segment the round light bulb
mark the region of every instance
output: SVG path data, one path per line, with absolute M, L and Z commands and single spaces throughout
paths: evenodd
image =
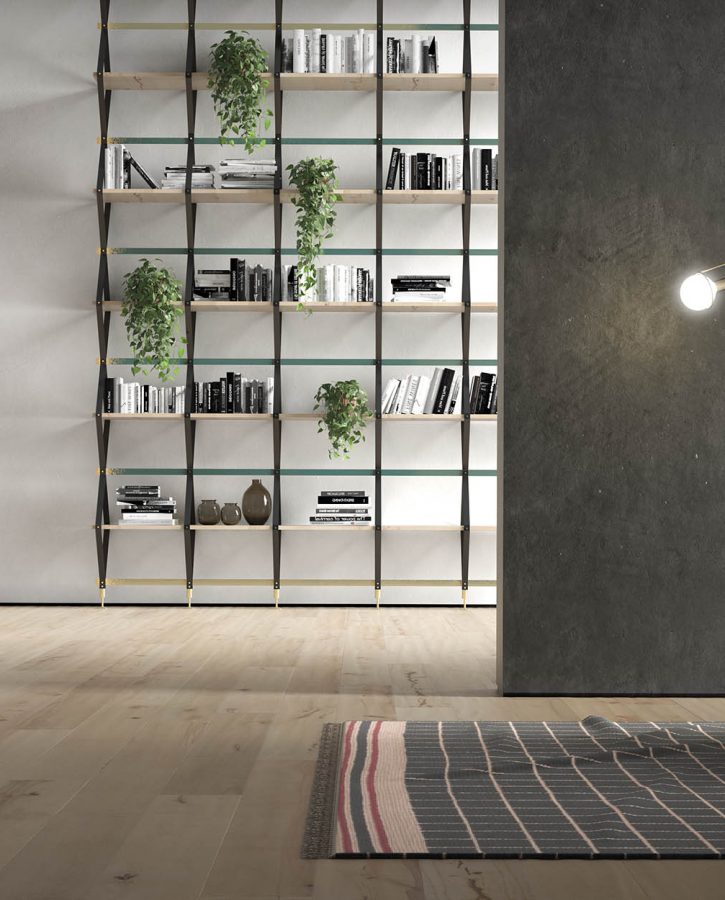
M 695 311 L 701 311 L 709 309 L 713 305 L 717 292 L 717 288 L 714 282 L 704 274 L 698 273 L 686 278 L 682 283 L 680 289 L 680 298 L 684 306 Z

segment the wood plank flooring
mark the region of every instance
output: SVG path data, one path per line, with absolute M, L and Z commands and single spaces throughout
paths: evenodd
M 725 718 L 725 700 L 500 698 L 495 695 L 495 611 L 483 609 L 188 609 L 0 607 L 0 897 L 9 900 L 452 900 L 664 900 L 725 898 L 725 862 L 442 861 L 306 861 L 298 855 L 321 725 L 325 722 L 366 717 L 409 719 L 576 719 L 592 713 L 623 720 Z

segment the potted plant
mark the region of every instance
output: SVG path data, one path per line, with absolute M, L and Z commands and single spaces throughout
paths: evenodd
M 367 404 L 367 395 L 355 379 L 322 384 L 316 393 L 314 410 L 323 409 L 318 424 L 318 433 L 326 430 L 330 441 L 329 458 L 349 458 L 349 452 L 353 446 L 365 440 L 364 431 L 367 421 L 373 414 Z
M 333 160 L 312 156 L 287 167 L 290 183 L 298 190 L 291 200 L 296 209 L 297 252 L 298 256 L 297 274 L 301 298 L 310 297 L 317 284 L 317 259 L 322 250 L 323 242 L 331 237 L 336 215 L 335 203 L 342 199 L 338 193 L 337 168 Z
M 235 144 L 236 138 L 227 136 L 229 132 L 240 138 L 247 152 L 251 154 L 257 145 L 263 146 L 266 140 L 257 137 L 260 120 L 264 114 L 264 129 L 270 129 L 272 110 L 264 108 L 269 81 L 261 76 L 267 69 L 267 56 L 259 41 L 243 31 L 226 31 L 223 40 L 211 46 L 208 83 L 215 111 L 221 126 L 220 143 Z
M 170 380 L 179 370 L 172 365 L 172 356 L 176 342 L 186 343 L 186 338 L 180 334 L 179 319 L 182 314 L 180 283 L 168 269 L 157 267 L 144 257 L 140 265 L 132 272 L 124 275 L 124 293 L 121 310 L 131 351 L 134 357 L 133 374 L 140 372 L 146 375 L 155 370 L 163 382 Z M 178 347 L 177 358 L 183 357 L 183 347 Z

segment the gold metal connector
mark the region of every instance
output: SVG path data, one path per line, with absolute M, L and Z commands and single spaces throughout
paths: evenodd
M 187 601 L 187 605 L 190 609 L 192 602 L 192 595 L 193 591 L 191 588 L 187 588 L 186 593 Z
M 375 589 L 375 598 L 376 608 L 380 608 L 381 593 L 381 589 L 377 588 L 379 589 Z

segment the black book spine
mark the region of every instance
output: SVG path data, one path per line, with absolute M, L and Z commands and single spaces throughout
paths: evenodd
M 231 414 L 234 410 L 234 388 L 235 372 L 227 372 L 226 381 L 226 412 Z
M 242 412 L 241 381 L 241 373 L 233 373 L 233 412 L 238 413 Z
M 349 505 L 365 505 L 369 503 L 369 499 L 367 495 L 361 496 L 331 496 L 319 495 L 317 501 L 318 505 L 338 505 L 342 506 Z
M 106 378 L 104 386 L 104 412 L 109 413 L 115 412 L 114 407 L 115 379 L 113 378 Z
M 393 63 L 395 46 L 394 38 L 388 36 L 386 46 L 386 69 L 387 73 L 394 73 Z
M 473 379 L 471 385 L 469 401 L 469 408 L 471 413 L 475 413 L 477 407 L 480 390 L 480 384 L 481 382 L 480 375 L 476 375 Z
M 227 391 L 227 379 L 223 377 L 220 381 L 219 413 L 226 413 Z
M 437 156 L 434 158 L 435 172 L 435 189 L 439 190 L 443 189 L 443 161 L 442 157 Z
M 442 373 L 441 380 L 435 402 L 432 410 L 434 414 L 441 414 L 445 413 L 454 376 L 454 371 L 448 368 L 444 368 Z
M 386 183 L 386 190 L 390 190 L 394 189 L 396 176 L 398 169 L 401 153 L 400 148 L 394 147 L 392 149 Z
M 211 382 L 210 391 L 210 412 L 214 414 L 221 412 L 221 384 L 219 381 Z
M 401 153 L 400 157 L 399 170 L 399 188 L 404 191 L 405 188 L 406 180 L 407 154 Z
M 238 294 L 238 259 L 234 258 L 230 258 L 230 292 L 229 296 L 231 300 L 235 301 L 239 299 Z
M 142 408 L 144 413 L 149 413 L 149 387 L 146 383 L 142 387 Z
M 427 154 L 423 153 L 418 153 L 416 156 L 416 189 L 425 190 L 426 186 L 428 165 Z
M 320 36 L 320 73 L 327 73 L 327 35 L 323 32 Z
M 205 413 L 211 413 L 211 386 L 209 382 L 205 382 L 203 385 L 203 407 L 202 411 Z
M 476 406 L 472 411 L 479 414 L 487 411 L 489 404 L 490 396 L 494 381 L 494 375 L 491 373 L 481 373 L 480 380 L 480 391 Z
M 492 149 L 481 149 L 481 166 L 482 170 L 481 175 L 481 186 L 483 190 L 493 190 L 492 161 Z
M 488 414 L 495 414 L 497 405 L 497 391 L 498 381 L 497 376 L 494 376 L 494 381 L 490 392 L 489 399 L 487 407 L 485 411 Z
M 192 412 L 197 413 L 201 412 L 200 407 L 200 397 L 199 382 L 195 381 L 193 386 L 192 407 Z

